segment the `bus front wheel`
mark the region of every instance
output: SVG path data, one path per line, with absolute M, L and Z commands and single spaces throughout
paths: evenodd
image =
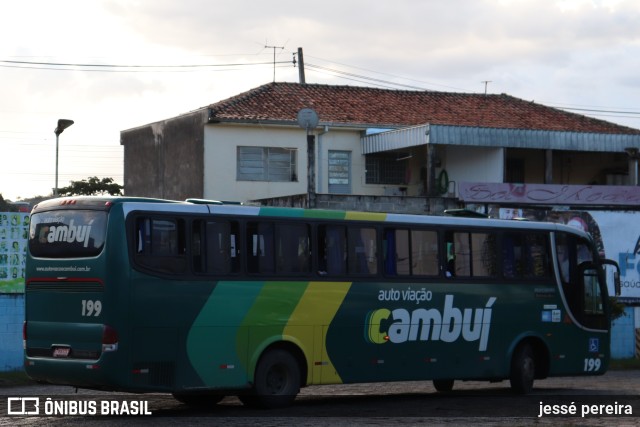
M 289 406 L 294 400 L 299 392 L 301 381 L 301 376 L 298 362 L 294 356 L 289 352 L 283 349 L 273 349 L 264 354 L 260 359 L 257 366 L 255 374 L 254 389 L 251 396 L 246 396 L 242 399 L 243 403 L 248 403 L 252 406 L 257 406 L 269 409 Z
M 517 394 L 529 394 L 533 388 L 533 384 L 535 376 L 535 360 L 533 351 L 531 345 L 527 343 L 521 343 L 516 349 L 513 356 L 510 374 L 510 382 L 512 390 Z

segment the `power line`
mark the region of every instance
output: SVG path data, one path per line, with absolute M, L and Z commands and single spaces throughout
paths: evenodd
M 205 69 L 231 67 L 246 67 L 264 65 L 287 64 L 291 64 L 291 61 L 277 61 L 268 62 L 242 63 L 210 64 L 190 64 L 170 65 L 166 64 L 158 65 L 124 64 L 101 64 L 79 63 L 66 63 L 48 62 L 28 61 L 0 60 L 0 67 L 11 68 L 24 68 L 48 70 L 58 70 L 73 71 L 77 70 L 86 71 L 119 72 L 161 72 L 192 71 L 200 69 Z
M 572 107 L 557 107 L 566 110 L 579 111 L 592 112 L 599 113 L 622 114 L 629 114 L 636 115 L 640 116 L 640 112 L 638 111 L 609 110 L 593 109 L 582 108 Z

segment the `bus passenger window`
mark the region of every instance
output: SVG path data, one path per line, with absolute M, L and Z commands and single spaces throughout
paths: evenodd
M 448 255 L 447 260 L 447 272 L 449 277 L 492 277 L 497 276 L 496 235 L 492 233 L 479 233 L 456 232 L 447 234 L 446 240 L 448 247 L 452 249 L 452 255 Z
M 525 238 L 525 245 L 528 255 L 526 258 L 527 262 L 524 272 L 525 277 L 530 278 L 546 278 L 550 276 L 550 263 L 549 242 L 546 234 L 538 233 L 528 233 Z
M 527 232 L 508 232 L 503 235 L 502 246 L 502 269 L 504 277 L 510 279 L 528 279 L 545 278 L 549 277 L 549 247 L 547 235 L 543 233 Z
M 271 274 L 275 273 L 274 228 L 274 224 L 269 222 L 249 222 L 247 225 L 247 246 L 249 249 L 247 256 L 247 269 L 249 273 L 266 273 Z
M 346 244 L 346 230 L 345 226 L 329 225 L 318 227 L 318 273 L 322 275 L 337 276 L 346 274 L 346 259 L 347 255 Z
M 278 273 L 306 273 L 310 272 L 310 236 L 308 224 L 283 224 L 277 226 L 276 241 L 276 269 Z
M 368 275 L 377 274 L 378 268 L 377 234 L 375 229 L 371 228 L 362 228 L 354 227 L 348 229 L 348 251 L 347 262 L 349 274 Z
M 204 232 L 203 227 L 204 221 L 200 220 L 195 220 L 192 225 L 191 254 L 193 271 L 197 273 L 202 273 L 206 272 L 206 251 L 204 247 Z
M 384 234 L 384 264 L 385 274 L 390 275 L 396 275 L 403 276 L 410 275 L 410 262 L 409 235 L 408 230 L 403 230 L 385 229 Z
M 206 255 L 208 268 L 208 272 L 214 274 L 228 274 L 232 271 L 231 235 L 231 228 L 229 222 L 225 221 L 217 221 L 215 222 L 207 222 L 206 227 L 206 246 L 207 250 Z
M 136 232 L 136 262 L 145 267 L 159 272 L 170 273 L 183 273 L 186 269 L 186 251 L 185 224 L 183 219 L 162 219 L 142 217 L 137 219 L 135 228 Z
M 431 276 L 436 276 L 439 274 L 438 265 L 438 237 L 437 232 L 424 230 L 411 230 L 411 267 L 412 275 Z

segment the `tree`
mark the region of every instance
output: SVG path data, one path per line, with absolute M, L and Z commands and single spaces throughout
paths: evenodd
M 13 211 L 15 210 L 11 203 L 7 202 L 3 197 L 1 193 L 0 196 L 0 212 L 8 212 Z
M 117 195 L 122 195 L 123 189 L 124 187 L 114 182 L 113 178 L 108 178 L 110 177 L 100 179 L 94 176 L 80 181 L 70 181 L 70 185 L 59 189 L 58 192 L 60 196 L 87 195 L 102 195 L 107 194 L 116 196 Z

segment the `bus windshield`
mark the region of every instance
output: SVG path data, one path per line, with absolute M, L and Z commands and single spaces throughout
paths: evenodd
M 99 255 L 104 245 L 107 219 L 107 213 L 102 211 L 78 210 L 56 211 L 39 213 L 32 215 L 30 226 L 29 241 L 29 249 L 33 257 L 52 258 L 66 258 L 93 257 Z

